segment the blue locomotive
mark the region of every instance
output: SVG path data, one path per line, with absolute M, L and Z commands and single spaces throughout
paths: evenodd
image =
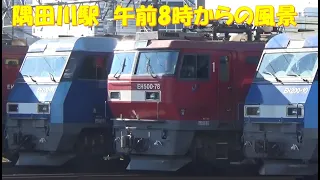
M 246 98 L 244 110 L 244 151 L 246 158 L 253 160 L 261 165 L 260 172 L 261 175 L 314 175 L 318 173 L 318 34 L 301 39 L 301 33 L 297 39 L 295 34 L 281 34 L 274 37 L 266 44 L 265 49 L 258 66 L 256 75 Z
M 109 72 L 113 57 L 113 51 L 117 43 L 117 39 L 109 37 L 62 37 L 55 39 L 43 39 L 36 42 L 30 46 L 19 73 L 19 75 L 8 98 L 7 107 L 7 111 L 6 136 L 8 144 L 10 150 L 19 154 L 16 165 L 36 165 L 59 166 L 80 155 L 99 155 L 107 153 L 112 153 L 113 149 L 109 142 L 113 142 L 112 133 L 112 124 L 108 121 L 110 114 L 106 104 L 107 94 L 107 76 Z

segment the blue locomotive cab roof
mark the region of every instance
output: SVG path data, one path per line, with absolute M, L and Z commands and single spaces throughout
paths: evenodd
M 63 38 L 49 39 L 42 39 L 36 42 L 30 46 L 27 54 L 21 67 L 20 72 L 24 79 L 28 82 L 42 81 L 43 82 L 51 82 L 50 78 L 51 79 L 55 79 L 54 81 L 59 81 L 67 65 L 68 64 L 73 65 L 78 68 L 82 62 L 81 59 L 89 54 L 102 53 L 113 53 L 114 49 L 117 44 L 117 39 L 109 37 L 61 37 Z M 78 54 L 76 58 L 71 57 L 73 53 Z M 74 62 L 69 62 L 72 60 Z
M 300 41 L 302 42 L 300 47 L 299 46 L 295 48 L 316 48 L 318 47 L 318 35 L 313 35 L 305 38 L 301 38 L 301 35 L 297 34 L 298 35 L 290 34 L 280 34 L 275 36 L 269 40 L 265 47 L 265 49 L 283 49 L 290 48 L 290 43 L 293 41 Z
M 315 36 L 311 36 L 305 39 L 305 42 L 303 47 L 306 48 L 318 48 L 318 35 L 313 35 Z
M 63 52 L 68 51 L 78 51 L 99 52 L 113 52 L 115 47 L 118 41 L 114 38 L 108 37 L 62 37 L 64 38 L 44 39 L 38 40 L 29 47 L 28 53 L 39 53 L 47 51 Z

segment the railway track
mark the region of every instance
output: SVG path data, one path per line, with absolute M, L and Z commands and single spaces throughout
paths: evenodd
M 165 174 L 155 174 L 151 175 L 147 173 L 145 174 L 76 174 L 70 173 L 68 174 L 20 174 L 2 175 L 2 179 L 13 180 L 39 179 L 57 179 L 61 180 L 70 179 L 76 179 L 80 180 L 85 179 L 95 180 L 122 179 L 136 179 L 141 180 L 158 179 L 162 179 L 169 180 L 167 179 L 184 180 L 198 179 L 209 180 L 228 180 L 232 179 L 237 180 L 303 180 L 299 177 L 245 177 L 217 177 L 213 176 L 201 177 L 193 177 L 187 176 L 189 177 L 179 176 L 169 176 Z
M 222 175 L 218 175 L 214 172 L 206 175 L 202 175 L 184 172 L 169 172 L 135 171 L 128 171 L 116 172 L 112 171 L 90 172 L 81 172 L 65 171 L 57 170 L 55 171 L 50 168 L 50 171 L 46 168 L 38 169 L 34 172 L 34 168 L 30 169 L 28 168 L 23 171 L 16 171 L 12 168 L 11 172 L 7 172 L 3 171 L 2 175 L 2 179 L 14 180 L 39 179 L 57 179 L 61 180 L 68 179 L 91 179 L 96 180 L 105 179 L 128 179 L 149 180 L 150 178 L 163 179 L 174 179 L 178 180 L 199 179 L 227 180 L 231 179 L 240 180 L 316 180 L 303 177 L 274 176 L 270 176 L 242 175 L 238 176 L 231 173 L 226 176 L 226 174 Z
M 86 174 L 80 174 L 72 173 L 68 173 L 66 174 L 16 174 L 6 175 L 2 175 L 2 179 L 20 180 L 21 179 L 45 179 L 88 179 L 86 178 L 95 179 L 106 179 L 110 178 L 110 179 L 131 177 L 132 178 L 137 177 L 141 177 L 144 175 L 130 174 Z
M 14 163 L 2 163 L 2 175 L 23 174 L 68 174 L 72 173 L 75 174 L 79 173 L 83 174 L 106 173 L 122 173 L 125 171 L 125 167 L 126 163 L 119 163 L 111 161 L 107 161 L 91 162 L 85 161 L 83 162 L 88 162 L 84 164 L 76 162 L 67 163 L 64 165 L 55 167 L 53 166 L 15 166 Z
M 41 167 L 36 168 L 22 168 L 23 171 L 20 171 L 15 168 L 10 169 L 10 171 L 4 171 L 4 168 L 2 168 L 2 179 L 14 180 L 39 179 L 57 179 L 61 180 L 68 179 L 91 179 L 96 180 L 105 179 L 128 179 L 149 180 L 150 178 L 163 179 L 189 180 L 194 179 L 202 179 L 225 180 L 229 179 L 242 180 L 309 180 L 311 179 L 303 177 L 273 176 L 267 176 L 245 175 L 236 175 L 236 168 L 231 172 L 220 174 L 214 171 L 207 175 L 199 174 L 188 173 L 188 171 L 172 172 L 165 172 L 143 171 L 108 171 L 107 167 L 104 171 L 95 172 L 89 171 L 70 171 L 66 169 L 62 168 L 53 169 L 48 167 L 48 168 Z

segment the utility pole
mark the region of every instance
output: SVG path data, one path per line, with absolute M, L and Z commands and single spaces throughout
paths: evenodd
M 11 10 L 12 14 L 11 14 L 13 17 L 13 12 L 14 0 L 12 0 L 11 3 Z M 14 38 L 14 26 L 12 26 L 12 41 Z
M 152 0 L 153 7 L 157 9 L 158 9 L 157 16 L 157 20 L 159 16 L 159 5 L 158 1 L 160 0 Z M 155 26 L 151 29 L 154 31 L 158 31 L 159 27 L 158 26 L 158 21 L 156 25 L 157 26 Z

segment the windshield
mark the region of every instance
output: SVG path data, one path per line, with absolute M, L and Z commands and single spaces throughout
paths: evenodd
M 256 76 L 256 80 L 273 79 L 278 79 L 284 81 L 289 78 L 295 78 L 295 80 L 304 79 L 304 78 L 308 79 L 312 79 L 314 77 L 318 67 L 318 52 L 294 52 L 292 53 L 274 53 L 264 54 L 262 61 Z
M 177 64 L 178 56 L 179 53 L 175 51 L 168 51 L 170 52 L 159 51 L 157 52 L 155 51 L 151 52 L 141 52 L 139 58 L 138 64 L 136 72 L 137 75 L 153 74 L 157 75 L 162 74 L 174 74 L 176 65 Z
M 114 56 L 110 72 L 110 74 L 130 74 L 132 73 L 132 68 L 134 60 L 135 54 L 135 52 L 123 52 L 121 53 L 115 53 Z
M 38 77 L 43 78 L 52 78 L 52 77 L 56 78 L 60 78 L 64 70 L 65 64 L 67 63 L 68 57 L 69 56 L 28 56 L 24 61 L 23 65 L 20 71 L 20 73 L 24 76 L 30 76 L 36 78 Z

